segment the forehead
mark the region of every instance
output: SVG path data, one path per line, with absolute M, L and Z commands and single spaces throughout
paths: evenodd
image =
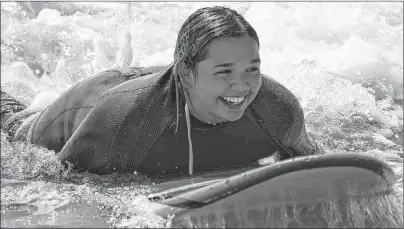
M 217 38 L 212 41 L 208 50 L 208 56 L 206 61 L 215 64 L 224 63 L 222 62 L 231 63 L 240 62 L 244 61 L 249 62 L 254 59 L 259 58 L 259 48 L 257 43 L 252 37 L 248 36 L 244 36 L 240 37 L 227 37 Z

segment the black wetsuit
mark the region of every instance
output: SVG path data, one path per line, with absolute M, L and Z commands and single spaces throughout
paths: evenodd
M 180 116 L 178 133 L 175 133 L 176 121 L 176 104 L 175 91 L 172 74 L 172 64 L 158 72 L 140 78 L 124 76 L 119 71 L 108 71 L 76 84 L 62 95 L 33 121 L 26 140 L 58 152 L 61 159 L 72 163 L 79 169 L 101 174 L 136 171 L 151 176 L 188 174 L 189 158 L 187 130 L 184 112 L 184 97 L 180 97 Z M 246 110 L 242 118 L 237 121 L 215 125 L 205 124 L 191 116 L 192 140 L 194 155 L 194 173 L 219 170 L 225 168 L 243 167 L 256 163 L 259 159 L 275 155 L 277 159 L 315 153 L 316 148 L 309 140 L 304 125 L 303 111 L 297 99 L 284 87 L 267 76 L 263 76 L 262 86 L 256 98 Z

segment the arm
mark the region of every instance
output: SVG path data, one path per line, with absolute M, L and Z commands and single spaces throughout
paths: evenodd
M 85 118 L 64 146 L 58 156 L 63 161 L 67 161 L 73 164 L 76 169 L 89 171 L 101 174 L 112 173 L 116 164 L 114 159 L 119 152 L 114 147 L 116 133 L 124 119 L 126 110 L 120 107 L 120 96 L 111 95 L 113 96 L 106 96 L 99 99 L 94 107 Z
M 93 108 L 80 124 L 64 146 L 60 153 L 59 158 L 64 161 L 69 161 L 77 168 L 101 174 L 117 172 L 125 172 L 135 169 L 140 164 L 154 140 L 158 138 L 164 128 L 161 122 L 156 122 L 156 116 L 150 116 L 153 112 L 156 115 L 156 110 L 162 111 L 161 106 L 166 97 L 165 84 L 166 75 L 170 74 L 171 65 L 164 71 L 128 81 L 117 86 L 103 93 Z M 142 134 L 145 131 L 150 131 L 148 135 Z M 152 110 L 151 107 L 158 107 L 159 109 Z M 161 128 L 154 132 L 156 126 Z M 152 87 L 157 84 L 161 85 L 158 87 Z M 159 118 L 158 121 L 165 120 Z M 169 122 L 163 122 L 168 125 Z M 149 113 L 150 110 L 154 111 Z
M 260 125 L 268 137 L 268 140 L 272 142 L 277 146 L 278 150 L 277 152 L 273 154 L 273 161 L 277 161 L 297 156 L 317 154 L 318 153 L 317 146 L 310 141 L 310 138 L 306 131 L 304 120 L 304 115 L 303 110 L 296 96 L 284 86 L 270 77 L 263 74 L 262 81 L 262 85 L 260 90 L 252 105 L 254 110 L 259 118 Z
M 294 114 L 294 118 L 287 135 L 286 144 L 285 144 L 288 149 L 292 151 L 291 153 L 295 156 L 311 155 L 316 154 L 320 154 L 317 144 L 312 141 L 306 130 L 303 110 L 299 102 L 297 101 L 297 107 L 293 113 Z
M 306 130 L 304 120 L 304 116 L 301 107 L 299 106 L 299 112 L 294 112 L 294 118 L 288 130 L 286 139 L 284 143 L 276 140 L 276 138 L 272 137 L 274 143 L 278 145 L 278 150 L 271 157 L 272 162 L 280 161 L 283 160 L 288 159 L 299 156 L 322 154 L 323 152 L 319 150 L 316 144 L 312 142 Z

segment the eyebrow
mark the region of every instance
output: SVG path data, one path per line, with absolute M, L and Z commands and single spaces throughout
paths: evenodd
M 214 68 L 223 67 L 229 67 L 234 66 L 234 63 L 222 63 L 224 64 L 219 64 L 214 66 Z M 254 59 L 249 62 L 252 64 L 261 62 L 262 61 L 258 58 Z
M 258 58 L 254 59 L 249 63 L 253 63 L 252 64 L 261 62 L 262 61 Z

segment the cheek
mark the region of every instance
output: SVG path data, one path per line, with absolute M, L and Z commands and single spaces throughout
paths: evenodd
M 198 83 L 197 89 L 197 93 L 200 98 L 206 100 L 212 100 L 216 99 L 222 95 L 226 90 L 228 86 L 226 83 L 219 80 L 200 80 Z
M 222 95 L 225 90 L 226 89 L 215 87 L 210 87 L 208 88 L 200 88 L 198 94 L 201 99 L 206 103 L 216 103 L 217 99 Z
M 250 86 L 252 91 L 254 92 L 258 92 L 261 86 L 262 78 L 261 74 L 259 74 L 259 75 L 251 77 L 248 82 Z

